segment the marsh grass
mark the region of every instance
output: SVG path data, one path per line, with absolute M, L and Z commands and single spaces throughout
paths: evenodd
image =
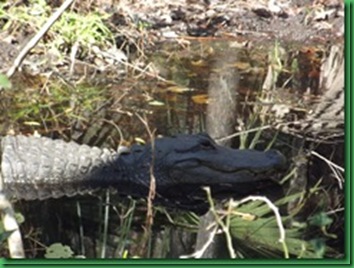
M 110 15 L 91 11 L 86 14 L 79 14 L 73 11 L 66 11 L 63 15 L 54 25 L 43 40 L 47 45 L 47 49 L 54 48 L 58 51 L 62 51 L 62 53 L 69 49 L 76 43 L 78 43 L 81 50 L 82 50 L 89 54 L 90 47 L 94 45 L 99 46 L 107 46 L 109 42 L 114 45 L 114 39 L 112 33 L 103 22 Z M 4 3 L 0 4 L 0 20 L 6 21 L 5 22 L 1 29 L 11 32 L 25 32 L 29 33 L 38 31 L 43 24 L 47 21 L 52 12 L 52 8 L 43 0 L 31 0 L 28 5 L 14 5 L 8 8 Z
M 43 127 L 48 131 L 62 131 L 65 127 L 71 126 L 79 121 L 85 124 L 90 116 L 92 117 L 95 112 L 100 109 L 105 100 L 105 93 L 103 89 L 99 87 L 84 85 L 79 85 L 74 88 L 59 82 L 52 81 L 44 85 L 43 90 L 34 90 L 30 88 L 22 90 L 15 90 L 7 92 L 7 97 L 11 99 L 12 104 L 8 108 L 8 116 L 11 121 L 15 122 L 25 128 L 35 130 L 42 132 Z
M 264 202 L 256 200 L 254 201 L 242 204 L 242 202 L 233 202 L 233 209 L 231 213 L 230 226 L 230 231 L 235 240 L 234 243 L 236 251 L 241 253 L 241 256 L 249 257 L 253 256 L 271 258 L 269 257 L 302 258 L 323 258 L 325 253 L 334 252 L 331 248 L 324 246 L 327 250 L 323 251 L 318 251 L 311 240 L 304 239 L 304 233 L 309 226 L 309 224 L 305 222 L 296 225 L 291 223 L 296 215 L 281 216 L 281 221 L 285 228 L 284 241 L 281 240 L 281 234 L 279 225 L 273 212 L 270 206 Z M 277 207 L 283 207 L 293 200 L 297 199 L 301 193 L 282 198 L 273 203 Z M 240 213 L 251 214 L 254 218 L 244 217 L 239 217 Z M 315 193 L 319 189 L 311 189 Z

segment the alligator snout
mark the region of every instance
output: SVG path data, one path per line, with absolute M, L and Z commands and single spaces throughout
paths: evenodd
M 273 163 L 275 168 L 281 170 L 285 170 L 287 167 L 287 161 L 284 155 L 277 150 L 273 149 L 271 149 L 265 152 L 265 153 L 269 160 L 270 161 Z

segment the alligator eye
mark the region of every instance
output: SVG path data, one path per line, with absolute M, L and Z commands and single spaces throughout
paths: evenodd
M 210 142 L 212 141 L 206 140 L 202 140 L 204 141 L 201 141 L 200 145 L 202 149 L 214 149 L 214 145 Z

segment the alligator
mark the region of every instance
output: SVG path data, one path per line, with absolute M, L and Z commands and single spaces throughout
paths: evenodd
M 230 196 L 239 197 L 254 193 L 258 189 L 277 184 L 276 174 L 283 170 L 286 165 L 286 161 L 283 155 L 276 150 L 261 151 L 253 150 L 241 150 L 220 146 L 206 133 L 192 135 L 182 134 L 170 137 L 156 138 L 152 143 L 145 145 L 134 145 L 128 150 L 119 150 L 115 151 L 86 145 L 80 145 L 72 141 L 54 140 L 46 137 L 24 136 L 4 136 L 1 141 L 1 174 L 3 186 L 3 192 L 11 199 L 40 200 L 88 193 L 98 189 L 111 188 L 117 190 L 118 194 L 131 196 L 137 198 L 148 196 L 152 174 L 155 179 L 156 187 L 156 193 L 154 201 L 185 208 L 205 203 L 205 193 L 202 186 L 209 186 L 216 196 Z

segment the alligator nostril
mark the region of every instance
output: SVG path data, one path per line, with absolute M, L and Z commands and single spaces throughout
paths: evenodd
M 268 157 L 276 158 L 280 156 L 281 154 L 278 150 L 272 149 L 268 150 L 264 153 L 266 153 Z
M 273 149 L 269 149 L 271 150 L 266 151 L 267 156 L 272 159 L 273 159 L 275 163 L 276 163 L 278 167 L 282 168 L 286 168 L 286 164 L 287 162 L 285 156 L 277 150 Z

